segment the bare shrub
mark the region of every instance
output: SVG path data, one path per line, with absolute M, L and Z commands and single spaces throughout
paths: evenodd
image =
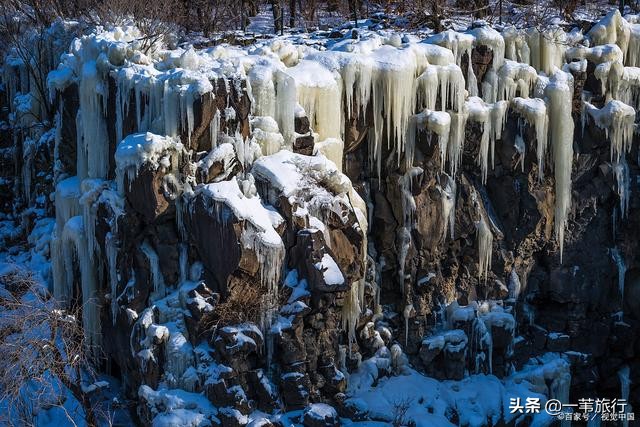
M 220 327 L 230 325 L 249 322 L 255 323 L 259 323 L 262 311 L 262 298 L 267 292 L 267 288 L 256 281 L 251 281 L 236 277 L 232 277 L 228 286 L 228 296 L 223 302 L 219 303 L 211 313 L 207 315 L 206 324 L 208 327 L 216 325 Z
M 67 390 L 80 404 L 84 413 L 84 418 L 88 425 L 96 425 L 96 411 L 89 394 L 96 389 L 90 385 L 95 383 L 91 362 L 88 358 L 78 312 L 71 313 L 60 310 L 56 303 L 30 273 L 15 269 L 11 272 L 0 276 L 2 288 L 2 314 L 0 318 L 0 387 L 1 399 L 9 411 L 0 416 L 1 421 L 10 425 L 32 425 L 36 411 L 42 408 L 57 407 L 64 411 L 70 423 L 74 425 L 79 414 L 69 414 L 64 405 Z
M 406 397 L 408 398 L 398 399 L 392 403 L 393 412 L 393 419 L 392 424 L 394 427 L 398 427 L 407 425 L 406 415 L 411 406 L 413 399 Z

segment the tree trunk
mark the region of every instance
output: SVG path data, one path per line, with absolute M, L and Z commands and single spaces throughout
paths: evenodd
M 279 0 L 270 0 L 270 3 L 272 7 L 273 16 L 274 20 L 274 27 L 275 33 L 281 32 L 282 30 L 282 8 L 281 8 Z
M 290 13 L 289 20 L 289 27 L 293 28 L 295 25 L 296 4 L 296 0 L 289 0 L 289 9 Z

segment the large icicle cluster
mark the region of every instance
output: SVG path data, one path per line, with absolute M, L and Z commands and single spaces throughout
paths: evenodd
M 180 237 L 180 283 L 171 283 L 163 275 L 159 250 L 146 235 L 134 245 L 148 265 L 153 307 L 139 315 L 131 310 L 125 313 L 132 327 L 131 352 L 144 366 L 155 361 L 154 352 L 165 351 L 168 385 L 193 390 L 196 376 L 189 370 L 197 358 L 182 315 L 189 300 L 211 311 L 213 307 L 195 292 L 203 265 L 190 265 L 181 202 L 200 195 L 211 201 L 209 216 L 222 224 L 232 215 L 239 223 L 239 244 L 256 254 L 260 282 L 264 285 L 262 331 L 248 331 L 265 338 L 270 356 L 270 335 L 282 327 L 277 321 L 281 282 L 287 249 L 281 226 L 289 219 L 299 228 L 321 233 L 326 247 L 313 266 L 326 284 L 346 291 L 341 318 L 350 343 L 356 339 L 356 327 L 365 307 L 365 279 L 349 281 L 330 252 L 338 243 L 327 224 L 348 223 L 354 216 L 363 240 L 360 263 L 367 267 L 367 233 L 369 229 L 367 204 L 342 172 L 346 138 L 345 127 L 355 119 L 366 123 L 370 172 L 381 179 L 387 171 L 383 166 L 397 167 L 402 214 L 396 232 L 398 276 L 405 299 L 405 343 L 409 343 L 409 321 L 415 311 L 405 284 L 416 206 L 410 186 L 424 174 L 423 165 L 414 165 L 422 141 L 437 145 L 441 169 L 436 172 L 442 213 L 452 239 L 454 235 L 457 184 L 467 137 L 467 124 L 480 129 L 477 158 L 479 183 L 486 184 L 510 114 L 518 117 L 519 127 L 515 145 L 524 169 L 525 153 L 536 150 L 539 180 L 553 177 L 555 184 L 554 227 L 562 261 L 565 231 L 571 210 L 572 163 L 574 152 L 574 74 L 586 71 L 588 62 L 595 66 L 603 97 L 583 96 L 583 121 L 591 120 L 605 132 L 611 143 L 611 160 L 623 215 L 627 212 L 630 187 L 626 155 L 630 152 L 640 94 L 640 25 L 626 21 L 616 10 L 586 35 L 554 28 L 545 30 L 506 28 L 501 32 L 482 24 L 461 33 L 449 30 L 425 39 L 383 31 L 363 31 L 356 37 L 329 41 L 323 49 L 295 45 L 281 38 L 243 49 L 221 46 L 199 50 L 190 47 L 168 50 L 158 43 L 142 53 L 142 36 L 136 28 L 119 28 L 76 39 L 48 80 L 52 98 L 75 83 L 80 104 L 75 120 L 77 140 L 75 169 L 56 174 L 56 223 L 51 241 L 55 296 L 68 303 L 80 287 L 85 332 L 91 344 L 100 345 L 101 313 L 98 301 L 108 300 L 113 324 L 123 311 L 119 300 L 138 286 L 135 271 L 122 291 L 117 227 L 131 183 L 144 171 L 159 172 L 174 202 Z M 473 346 L 474 367 L 478 373 L 484 363 L 492 373 L 493 330 L 513 331 L 513 314 L 499 306 L 478 303 L 466 308 L 457 307 L 448 321 L 472 321 L 472 337 L 453 328 L 422 344 L 440 349 Z M 478 279 L 490 278 L 495 224 L 487 212 L 481 212 L 477 225 Z M 104 201 L 116 216 L 102 245 L 96 242 L 96 205 Z M 551 394 L 565 400 L 570 379 L 562 363 Z M 299 137 L 312 139 L 311 156 L 292 152 Z M 491 58 L 487 68 L 480 71 L 472 59 L 481 46 Z M 244 117 L 235 117 L 241 108 L 228 101 L 232 96 L 248 99 L 251 106 Z M 97 295 L 102 274 L 108 273 L 109 295 Z M 524 129 L 528 126 L 535 136 L 535 146 L 527 148 Z M 206 108 L 216 111 L 206 119 L 204 134 L 197 128 Z M 298 119 L 308 118 L 310 130 L 298 135 Z M 302 301 L 292 301 L 287 310 L 304 309 Z M 397 370 L 401 364 L 399 347 L 393 346 Z M 290 207 L 289 218 L 275 207 Z M 25 109 L 36 108 L 25 98 Z M 116 124 L 107 121 L 112 110 Z

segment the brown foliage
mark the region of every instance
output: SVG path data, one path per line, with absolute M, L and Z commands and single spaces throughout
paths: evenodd
M 224 326 L 248 322 L 259 323 L 261 316 L 263 304 L 262 299 L 267 292 L 266 286 L 261 285 L 258 281 L 251 280 L 247 280 L 237 277 L 231 277 L 228 288 L 229 292 L 227 299 L 217 305 L 214 310 L 209 316 L 206 322 L 209 326 L 217 325 L 221 327 Z

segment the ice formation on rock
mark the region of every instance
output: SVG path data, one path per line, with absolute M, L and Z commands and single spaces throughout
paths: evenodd
M 422 40 L 388 32 L 363 31 L 357 38 L 345 37 L 327 44 L 326 50 L 292 44 L 282 39 L 263 41 L 248 50 L 221 46 L 208 49 L 152 47 L 146 55 L 139 51 L 140 32 L 130 27 L 78 38 L 47 81 L 53 94 L 77 83 L 78 93 L 76 176 L 56 174 L 56 222 L 51 245 L 55 295 L 65 302 L 81 296 L 72 294 L 81 281 L 84 329 L 91 344 L 100 343 L 99 308 L 95 301 L 108 300 L 114 326 L 124 313 L 139 335 L 132 338 L 132 353 L 146 368 L 157 362 L 158 351 L 165 351 L 165 385 L 195 390 L 197 377 L 191 370 L 198 358 L 181 314 L 188 300 L 209 310 L 201 297 L 186 296 L 200 279 L 202 265 L 190 276 L 191 261 L 183 218 L 186 199 L 200 195 L 208 197 L 211 217 L 226 225 L 232 215 L 241 247 L 256 255 L 259 280 L 268 290 L 262 301 L 262 326 L 271 365 L 272 331 L 286 328 L 289 318 L 278 307 L 290 236 L 283 233 L 286 211 L 301 228 L 321 232 L 326 246 L 312 265 L 325 283 L 346 292 L 340 314 L 344 336 L 341 345 L 352 344 L 359 338 L 372 341 L 378 360 L 363 362 L 361 372 L 406 368 L 399 345 L 384 344 L 389 337 L 377 321 L 383 317 L 380 301 L 380 271 L 398 266 L 392 277 L 402 285 L 405 346 L 410 345 L 409 330 L 418 307 L 408 283 L 417 210 L 412 183 L 433 178 L 439 218 L 453 240 L 456 227 L 456 200 L 468 197 L 466 180 L 483 190 L 497 156 L 514 147 L 522 168 L 529 148 L 525 125 L 535 134 L 538 178 L 554 178 L 555 192 L 554 229 L 562 260 L 565 231 L 570 216 L 574 128 L 574 78 L 593 64 L 602 94 L 582 94 L 584 119 L 604 130 L 611 144 L 611 171 L 618 187 L 621 217 L 626 218 L 631 186 L 627 158 L 633 139 L 635 116 L 640 98 L 640 26 L 614 11 L 585 36 L 558 28 L 522 30 L 508 27 L 499 32 L 483 24 L 462 33 L 449 30 Z M 164 278 L 157 243 L 146 236 L 134 245 L 148 264 L 157 313 L 122 310 L 128 293 L 134 293 L 142 276 L 119 270 L 118 212 L 124 210 L 128 191 L 142 170 L 164 175 L 162 183 L 175 188 L 165 200 L 174 202 L 180 237 L 179 284 Z M 360 120 L 365 125 L 369 165 L 379 178 L 385 177 L 387 164 L 397 168 L 400 205 L 393 207 L 397 225 L 391 236 L 398 258 L 384 259 L 366 239 L 374 204 L 367 187 L 359 194 L 342 170 L 348 168 L 346 124 Z M 496 331 L 514 333 L 513 311 L 498 304 L 475 302 L 465 307 L 451 307 L 446 329 L 421 342 L 427 350 L 464 351 L 470 371 L 493 373 Z M 351 280 L 332 250 L 341 244 L 329 225 L 345 226 L 355 216 L 354 230 L 362 235 L 359 264 L 373 263 L 373 278 Z M 477 202 L 478 279 L 485 281 L 491 274 L 493 241 L 502 237 L 488 205 Z M 553 396 L 567 401 L 571 378 L 565 361 L 547 361 L 528 370 L 526 378 Z M 116 214 L 102 243 L 96 240 L 96 204 L 102 201 Z M 471 140 L 468 127 L 480 125 L 476 171 L 459 170 Z M 433 173 L 420 164 L 423 140 L 437 145 L 441 169 Z M 310 156 L 294 152 L 297 124 L 309 118 Z M 520 121 L 513 147 L 500 146 L 506 121 L 512 112 Z M 482 46 L 490 51 L 487 71 L 475 74 L 472 53 Z M 517 302 L 522 289 L 515 267 L 510 266 L 509 298 Z M 624 295 L 625 262 L 618 248 L 610 251 L 619 271 L 619 292 Z M 23 115 L 38 108 L 38 99 L 23 95 L 14 108 Z M 141 388 L 141 394 L 154 405 L 170 393 Z M 231 97 L 248 99 L 251 106 L 243 117 L 231 105 Z M 98 272 L 108 273 L 108 296 L 97 294 Z M 204 134 L 198 136 L 197 122 L 204 109 L 209 108 Z M 339 349 L 340 371 L 347 372 L 346 346 Z M 304 309 L 307 304 L 293 297 L 286 310 Z M 25 145 L 25 164 L 33 161 L 33 141 Z M 419 285 L 426 285 L 436 274 L 422 271 Z M 358 323 L 365 314 L 374 319 L 358 332 Z M 34 176 L 25 174 L 23 185 L 28 195 Z M 365 303 L 374 287 L 375 313 Z M 114 110 L 115 124 L 106 122 L 109 109 Z M 117 184 L 107 181 L 114 169 Z M 455 325 L 468 322 L 467 333 Z
M 571 175 L 573 155 L 573 142 L 574 124 L 571 114 L 572 109 L 571 102 L 573 95 L 573 79 L 571 75 L 557 69 L 544 90 L 549 103 L 548 107 L 549 117 L 550 141 L 552 149 L 554 164 L 555 188 L 556 196 L 554 226 L 556 238 L 560 247 L 560 258 L 562 259 L 566 224 L 571 205 Z
M 536 151 L 538 162 L 538 175 L 541 180 L 544 175 L 544 167 L 547 149 L 548 132 L 549 122 L 547 111 L 547 107 L 545 103 L 542 99 L 536 98 L 524 99 L 526 98 L 516 97 L 511 101 L 511 107 L 515 112 L 519 113 L 526 123 L 534 129 L 537 143 L 536 147 Z
M 479 259 L 479 278 L 484 278 L 485 282 L 491 267 L 492 253 L 493 235 L 490 227 L 485 219 L 481 218 L 477 225 L 477 239 Z

